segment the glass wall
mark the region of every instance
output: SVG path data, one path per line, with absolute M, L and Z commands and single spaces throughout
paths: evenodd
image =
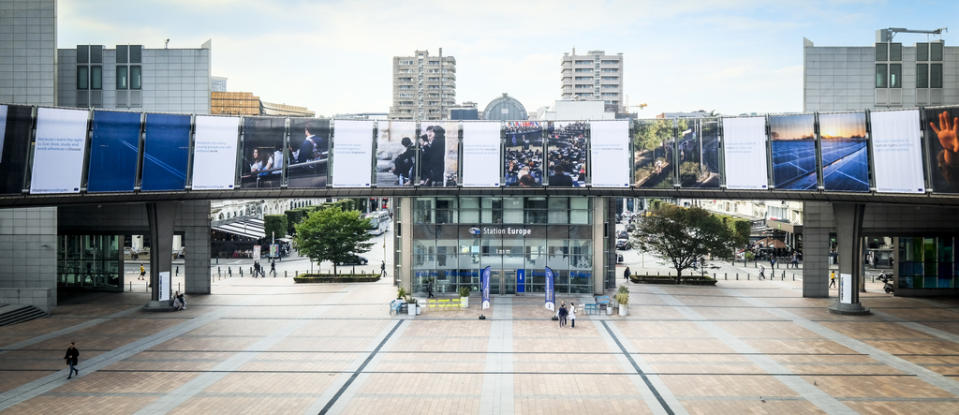
M 102 291 L 122 291 L 122 279 L 123 265 L 122 256 L 123 236 L 117 235 L 59 235 L 57 252 L 58 258 L 58 287 L 65 288 L 78 288 Z
M 491 294 L 541 293 L 545 291 L 545 267 L 549 267 L 556 273 L 556 293 L 592 293 L 592 222 L 589 197 L 418 197 L 413 200 L 413 291 L 424 293 L 428 283 L 432 278 L 434 294 L 453 294 L 462 286 L 469 286 L 474 293 L 480 287 L 480 272 L 487 266 L 491 267 Z
M 905 237 L 899 239 L 899 275 L 898 284 L 900 288 L 932 289 L 941 288 L 956 288 L 956 278 L 959 273 L 959 264 L 955 260 L 954 250 L 956 241 L 954 237 L 948 236 L 946 237 Z

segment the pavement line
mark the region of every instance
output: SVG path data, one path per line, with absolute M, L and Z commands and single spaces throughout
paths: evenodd
M 615 345 L 621 350 L 622 354 L 642 380 L 651 395 L 659 404 L 661 408 L 656 407 L 651 405 L 651 399 L 646 395 L 643 399 L 654 413 L 660 413 L 660 409 L 664 413 L 672 415 L 678 411 L 682 414 L 688 413 L 686 411 L 674 396 L 670 396 L 670 400 L 674 402 L 671 406 L 653 383 L 645 371 L 640 366 L 619 339 L 605 319 L 599 321 L 609 336 L 608 340 L 612 340 Z M 648 395 L 640 386 L 641 394 Z M 668 391 L 664 384 L 660 387 Z
M 959 335 L 951 333 L 915 322 L 913 322 L 885 312 L 879 311 L 874 308 L 872 308 L 873 313 L 886 319 L 906 327 L 929 335 L 942 340 L 946 340 L 955 343 L 959 343 Z
M 479 410 L 479 414 L 513 414 L 515 410 L 514 403 L 514 388 L 513 359 L 512 355 L 504 352 L 511 352 L 513 348 L 513 309 L 511 297 L 498 297 L 493 299 L 493 310 L 484 371 Z
M 142 309 L 143 305 L 140 305 L 105 316 L 93 319 L 85 322 L 21 341 L 0 347 L 0 355 L 10 351 L 16 350 L 51 339 L 75 332 L 130 314 Z

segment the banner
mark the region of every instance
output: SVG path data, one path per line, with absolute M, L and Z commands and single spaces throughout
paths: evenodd
M 904 111 L 881 111 L 871 112 L 872 140 L 873 144 L 874 166 L 876 190 L 880 192 L 897 193 L 921 193 L 925 191 L 920 135 L 919 114 L 918 110 L 908 110 Z
M 87 190 L 91 192 L 130 191 L 134 190 L 137 171 L 137 161 L 139 154 L 140 124 L 141 114 L 137 113 L 104 111 L 96 111 L 93 116 Z
M 326 187 L 329 165 L 329 141 L 330 127 L 329 120 L 309 118 L 295 118 L 290 120 L 290 132 L 287 169 L 288 184 L 289 188 L 319 188 Z
M 419 141 L 420 152 L 419 175 L 419 183 L 423 186 L 442 186 L 453 187 L 457 186 L 459 161 L 458 157 L 459 139 L 458 122 L 450 121 L 443 122 L 433 121 L 434 122 L 421 124 L 421 135 Z
M 500 175 L 499 162 L 501 141 L 500 122 L 463 122 L 463 187 L 500 187 Z
M 0 130 L 0 194 L 17 194 L 22 192 L 26 166 L 29 153 L 32 124 L 32 108 L 27 106 L 10 105 L 1 107 L 4 115 L 3 122 L 4 126 Z
M 587 165 L 586 160 L 589 144 L 586 135 L 589 127 L 587 122 L 551 122 L 548 133 L 547 148 L 548 172 L 548 185 L 552 187 L 584 187 L 587 181 Z
M 488 266 L 483 269 L 481 274 L 482 294 L 482 309 L 488 309 L 490 306 L 490 286 L 491 268 L 492 267 Z
M 177 191 L 184 190 L 186 183 L 190 141 L 191 123 L 191 117 L 184 115 L 156 114 L 147 114 L 146 118 L 144 147 L 141 186 L 142 191 Z
M 773 181 L 775 189 L 792 190 L 815 190 L 818 186 L 818 173 L 816 153 L 815 124 L 815 114 L 799 114 L 793 115 L 769 116 L 770 137 L 772 150 L 772 171 Z
M 416 178 L 416 154 L 417 146 L 416 123 L 412 121 L 380 121 L 377 126 L 378 132 L 376 152 L 375 183 L 377 187 L 389 187 L 412 186 Z
M 593 166 L 603 166 L 597 169 L 591 169 L 591 187 L 629 187 L 629 153 L 628 149 L 629 131 L 629 121 L 594 121 L 590 123 L 590 146 L 591 162 Z
M 38 111 L 30 194 L 57 193 L 79 193 L 80 189 L 87 130 L 88 111 L 47 108 L 39 108 Z
M 7 116 L 7 105 L 0 105 L 0 160 L 2 160 L 4 143 L 5 139 L 6 122 Z
M 840 302 L 846 304 L 852 304 L 853 283 L 853 279 L 851 274 L 841 273 L 840 276 L 839 292 Z
M 864 112 L 852 113 L 819 114 L 821 157 L 821 162 L 823 174 L 823 186 L 826 191 L 836 191 L 869 192 L 869 156 L 867 144 L 866 125 L 866 117 Z
M 260 258 L 262 253 L 261 249 L 261 245 L 253 245 L 253 252 L 252 257 L 254 261 L 254 262 L 259 261 Z
M 542 122 L 530 121 L 522 121 L 518 122 L 507 122 L 505 131 L 504 168 L 504 187 L 530 187 L 543 185 L 544 166 L 543 145 L 544 128 Z
M 334 125 L 333 148 L 332 183 L 334 187 L 370 187 L 372 182 L 371 172 L 372 152 L 372 145 L 374 122 L 362 120 L 336 120 Z
M 634 164 L 633 179 L 636 186 L 646 188 L 669 188 L 673 187 L 675 169 L 674 154 L 676 150 L 676 141 L 674 133 L 674 120 L 658 119 L 656 120 L 637 120 L 634 125 L 635 131 L 633 137 Z
M 243 125 L 243 144 L 241 168 L 241 188 L 277 188 L 281 186 L 284 161 L 285 118 L 245 117 Z
M 279 245 L 275 243 L 273 243 L 269 246 L 269 250 L 270 254 L 269 253 L 270 258 L 278 258 L 279 256 Z
M 719 188 L 720 181 L 719 123 L 717 119 L 678 119 L 678 157 L 679 179 L 682 187 L 706 188 Z
M 927 109 L 925 113 L 927 123 L 923 126 L 926 130 L 926 146 L 927 152 L 930 156 L 930 181 L 934 192 L 945 193 L 959 193 L 959 139 L 956 134 L 959 129 L 959 107 Z
M 158 301 L 169 301 L 171 298 L 171 286 L 170 271 L 165 271 L 163 272 L 159 272 L 158 294 L 159 296 Z
M 525 293 L 525 269 L 516 269 L 516 293 L 521 294 Z
M 545 267 L 545 308 L 552 311 L 555 309 L 555 277 L 553 272 L 550 267 Z
M 737 118 L 723 118 L 722 128 L 723 132 L 725 172 L 727 189 L 764 189 L 768 188 L 766 159 L 767 160 L 765 125 L 765 117 L 739 117 Z
M 234 189 L 236 165 L 239 118 L 235 117 L 203 116 L 195 116 L 195 125 L 192 190 Z

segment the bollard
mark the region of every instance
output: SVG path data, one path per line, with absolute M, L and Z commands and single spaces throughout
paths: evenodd
M 728 273 L 724 273 L 724 280 L 728 280 Z
M 132 281 L 130 281 L 129 284 L 129 291 L 132 292 Z
M 178 291 L 182 290 L 181 289 L 180 283 L 178 283 L 177 290 Z
M 229 266 L 228 268 L 228 276 L 231 277 L 232 277 L 232 270 Z
M 738 281 L 739 280 L 739 276 L 737 271 L 736 276 L 736 280 Z
M 298 271 L 295 271 L 295 277 L 298 277 Z
M 746 277 L 747 275 L 747 280 L 750 280 L 750 274 L 747 273 Z
M 785 276 L 785 271 L 783 271 L 781 276 L 781 280 L 784 280 Z
M 221 269 L 218 265 L 217 270 L 217 274 L 218 276 L 221 275 Z
M 243 267 L 239 267 L 240 278 L 241 277 L 245 276 L 244 275 L 242 268 Z
M 284 270 L 284 278 L 287 278 L 288 277 L 287 272 L 288 271 Z

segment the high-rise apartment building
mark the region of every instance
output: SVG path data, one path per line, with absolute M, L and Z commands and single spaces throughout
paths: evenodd
M 438 120 L 446 117 L 448 108 L 456 105 L 456 62 L 453 56 L 444 56 L 440 47 L 438 56 L 430 56 L 427 50 L 416 50 L 414 56 L 399 56 L 393 58 L 393 103 L 390 109 L 390 118 L 395 119 L 418 120 Z
M 584 55 L 577 55 L 574 47 L 571 53 L 564 53 L 561 66 L 562 82 L 562 99 L 567 100 L 603 100 L 607 112 L 624 113 L 623 92 L 623 54 L 608 55 L 602 50 L 589 51 Z

